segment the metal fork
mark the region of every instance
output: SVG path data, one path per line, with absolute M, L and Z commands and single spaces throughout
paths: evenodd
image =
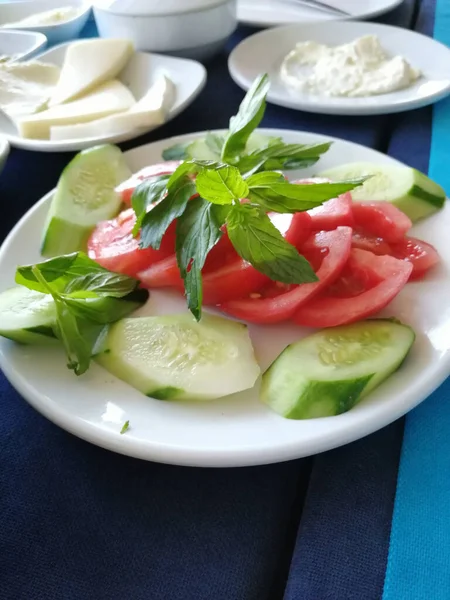
M 341 9 L 337 8 L 319 0 L 289 0 L 292 2 L 320 10 L 342 16 L 352 16 L 350 13 Z

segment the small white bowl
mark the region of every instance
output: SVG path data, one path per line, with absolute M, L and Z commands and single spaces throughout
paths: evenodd
M 40 33 L 34 32 L 0 29 L 0 56 L 6 56 L 11 57 L 12 60 L 21 60 L 30 58 L 35 54 L 44 49 L 47 43 L 47 37 Z
M 219 51 L 237 27 L 237 0 L 166 0 L 162 2 L 158 0 L 93 0 L 94 15 L 100 36 L 108 38 L 127 38 L 132 40 L 137 50 L 164 53 L 199 60 L 206 60 Z
M 4 137 L 0 135 L 0 174 L 2 171 L 10 151 L 10 146 L 8 142 Z
M 49 44 L 54 44 L 68 41 L 77 38 L 87 21 L 91 10 L 91 2 L 87 0 L 27 0 L 25 1 L 0 3 L 0 29 L 4 24 L 16 22 L 36 14 L 63 7 L 71 6 L 80 10 L 76 17 L 67 21 L 52 25 L 20 26 L 14 27 L 14 30 L 38 32 L 46 36 Z

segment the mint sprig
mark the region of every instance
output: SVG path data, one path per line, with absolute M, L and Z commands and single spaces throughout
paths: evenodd
M 280 138 L 269 138 L 262 148 L 250 152 L 246 151 L 249 138 L 264 117 L 269 81 L 267 74 L 256 79 L 242 102 L 236 115 L 230 119 L 229 129 L 226 135 L 208 133 L 204 141 L 215 160 L 198 160 L 190 156 L 195 143 L 180 144 L 164 153 L 164 159 L 176 157 L 186 159 L 168 180 L 164 190 L 162 180 L 137 187 L 133 204 L 140 224 L 141 247 L 159 248 L 163 236 L 172 222 L 177 219 L 176 238 L 176 253 L 178 266 L 183 279 L 188 306 L 197 320 L 201 318 L 202 292 L 201 272 L 209 252 L 221 237 L 223 225 L 226 225 L 229 237 L 238 255 L 274 280 L 289 284 L 298 284 L 316 281 L 316 276 L 310 264 L 294 247 L 286 241 L 267 216 L 267 212 L 294 213 L 311 209 L 362 184 L 363 179 L 331 183 L 309 184 L 292 184 L 278 171 L 311 166 L 329 149 L 331 143 L 303 144 L 285 144 Z
M 108 325 L 126 316 L 145 303 L 148 297 L 148 291 L 138 288 L 139 282 L 133 278 L 106 270 L 81 252 L 66 254 L 37 264 L 18 267 L 15 282 L 26 287 L 52 296 L 56 310 L 56 335 L 63 343 L 68 360 L 68 367 L 78 375 L 84 373 L 89 367 L 92 356 L 101 348 L 102 342 L 108 331 Z

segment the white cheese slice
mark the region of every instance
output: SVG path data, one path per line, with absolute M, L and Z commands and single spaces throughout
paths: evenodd
M 165 122 L 167 114 L 174 102 L 176 89 L 174 84 L 167 76 L 161 76 L 141 99 L 126 112 L 110 116 L 83 124 L 56 126 L 51 127 L 50 136 L 51 141 L 61 141 L 119 135 L 128 131 L 160 125 Z
M 91 39 L 74 42 L 68 46 L 62 68 L 60 79 L 49 102 L 49 106 L 55 106 L 72 100 L 92 90 L 99 85 L 116 77 L 125 66 L 131 57 L 134 51 L 132 42 L 124 39 Z
M 6 63 L 0 65 L 0 109 L 6 113 L 12 119 L 31 114 L 43 107 L 51 95 L 60 77 L 60 70 L 57 66 L 37 61 Z
M 135 102 L 134 98 L 130 91 L 119 80 L 114 80 L 101 85 L 93 92 L 79 99 L 69 103 L 53 107 L 41 112 L 20 119 L 16 122 L 21 136 L 34 139 L 49 139 L 51 126 L 84 123 L 116 113 L 127 111 Z

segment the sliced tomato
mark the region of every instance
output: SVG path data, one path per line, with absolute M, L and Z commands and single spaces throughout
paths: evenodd
M 353 233 L 352 242 L 352 247 L 360 249 L 369 251 L 377 255 L 382 255 L 391 254 L 391 247 L 384 239 L 377 237 L 369 235 L 358 229 L 354 229 Z
M 237 318 L 254 323 L 273 323 L 283 321 L 292 317 L 301 306 L 332 282 L 339 277 L 340 273 L 347 261 L 351 248 L 352 230 L 348 227 L 339 227 L 335 231 L 314 233 L 300 250 L 316 269 L 319 282 L 288 286 L 279 283 L 273 282 L 259 294 L 259 297 L 251 297 L 222 304 L 219 309 Z
M 352 208 L 353 204 L 351 194 L 347 192 L 337 197 L 326 202 L 322 205 L 311 210 L 307 211 L 311 217 L 311 228 L 316 231 L 324 230 L 328 231 L 336 229 L 339 226 L 348 226 L 352 227 L 354 223 Z
M 397 296 L 408 280 L 412 270 L 412 264 L 389 256 L 377 256 L 370 252 L 358 249 L 352 249 L 343 276 L 336 283 L 325 290 L 311 301 L 302 306 L 295 316 L 294 321 L 300 325 L 319 328 L 336 326 L 354 322 L 376 314 Z
M 139 249 L 139 239 L 134 237 L 132 232 L 136 219 L 136 215 L 132 209 L 128 209 L 119 214 L 117 218 L 107 221 L 100 222 L 95 228 L 88 241 L 88 255 L 102 266 L 112 271 L 134 276 L 140 271 L 155 261 L 159 261 L 173 253 L 175 241 L 175 223 L 170 226 L 163 239 L 159 251 L 151 248 Z
M 415 238 L 409 237 L 405 237 L 403 240 L 395 244 L 391 244 L 391 255 L 397 258 L 408 262 L 412 264 L 413 268 L 410 279 L 418 279 L 422 277 L 433 267 L 439 263 L 440 259 L 437 250 L 431 244 Z
M 355 202 L 353 205 L 353 214 L 356 228 L 360 229 L 370 235 L 381 238 L 388 242 L 394 242 L 401 241 L 407 232 L 412 226 L 411 219 L 396 207 L 388 202 Z
M 131 203 L 131 197 L 134 190 L 143 180 L 162 175 L 167 175 L 172 174 L 181 163 L 181 161 L 169 161 L 145 167 L 131 176 L 129 179 L 119 185 L 116 189 L 117 192 L 121 194 L 123 202 L 129 206 Z

